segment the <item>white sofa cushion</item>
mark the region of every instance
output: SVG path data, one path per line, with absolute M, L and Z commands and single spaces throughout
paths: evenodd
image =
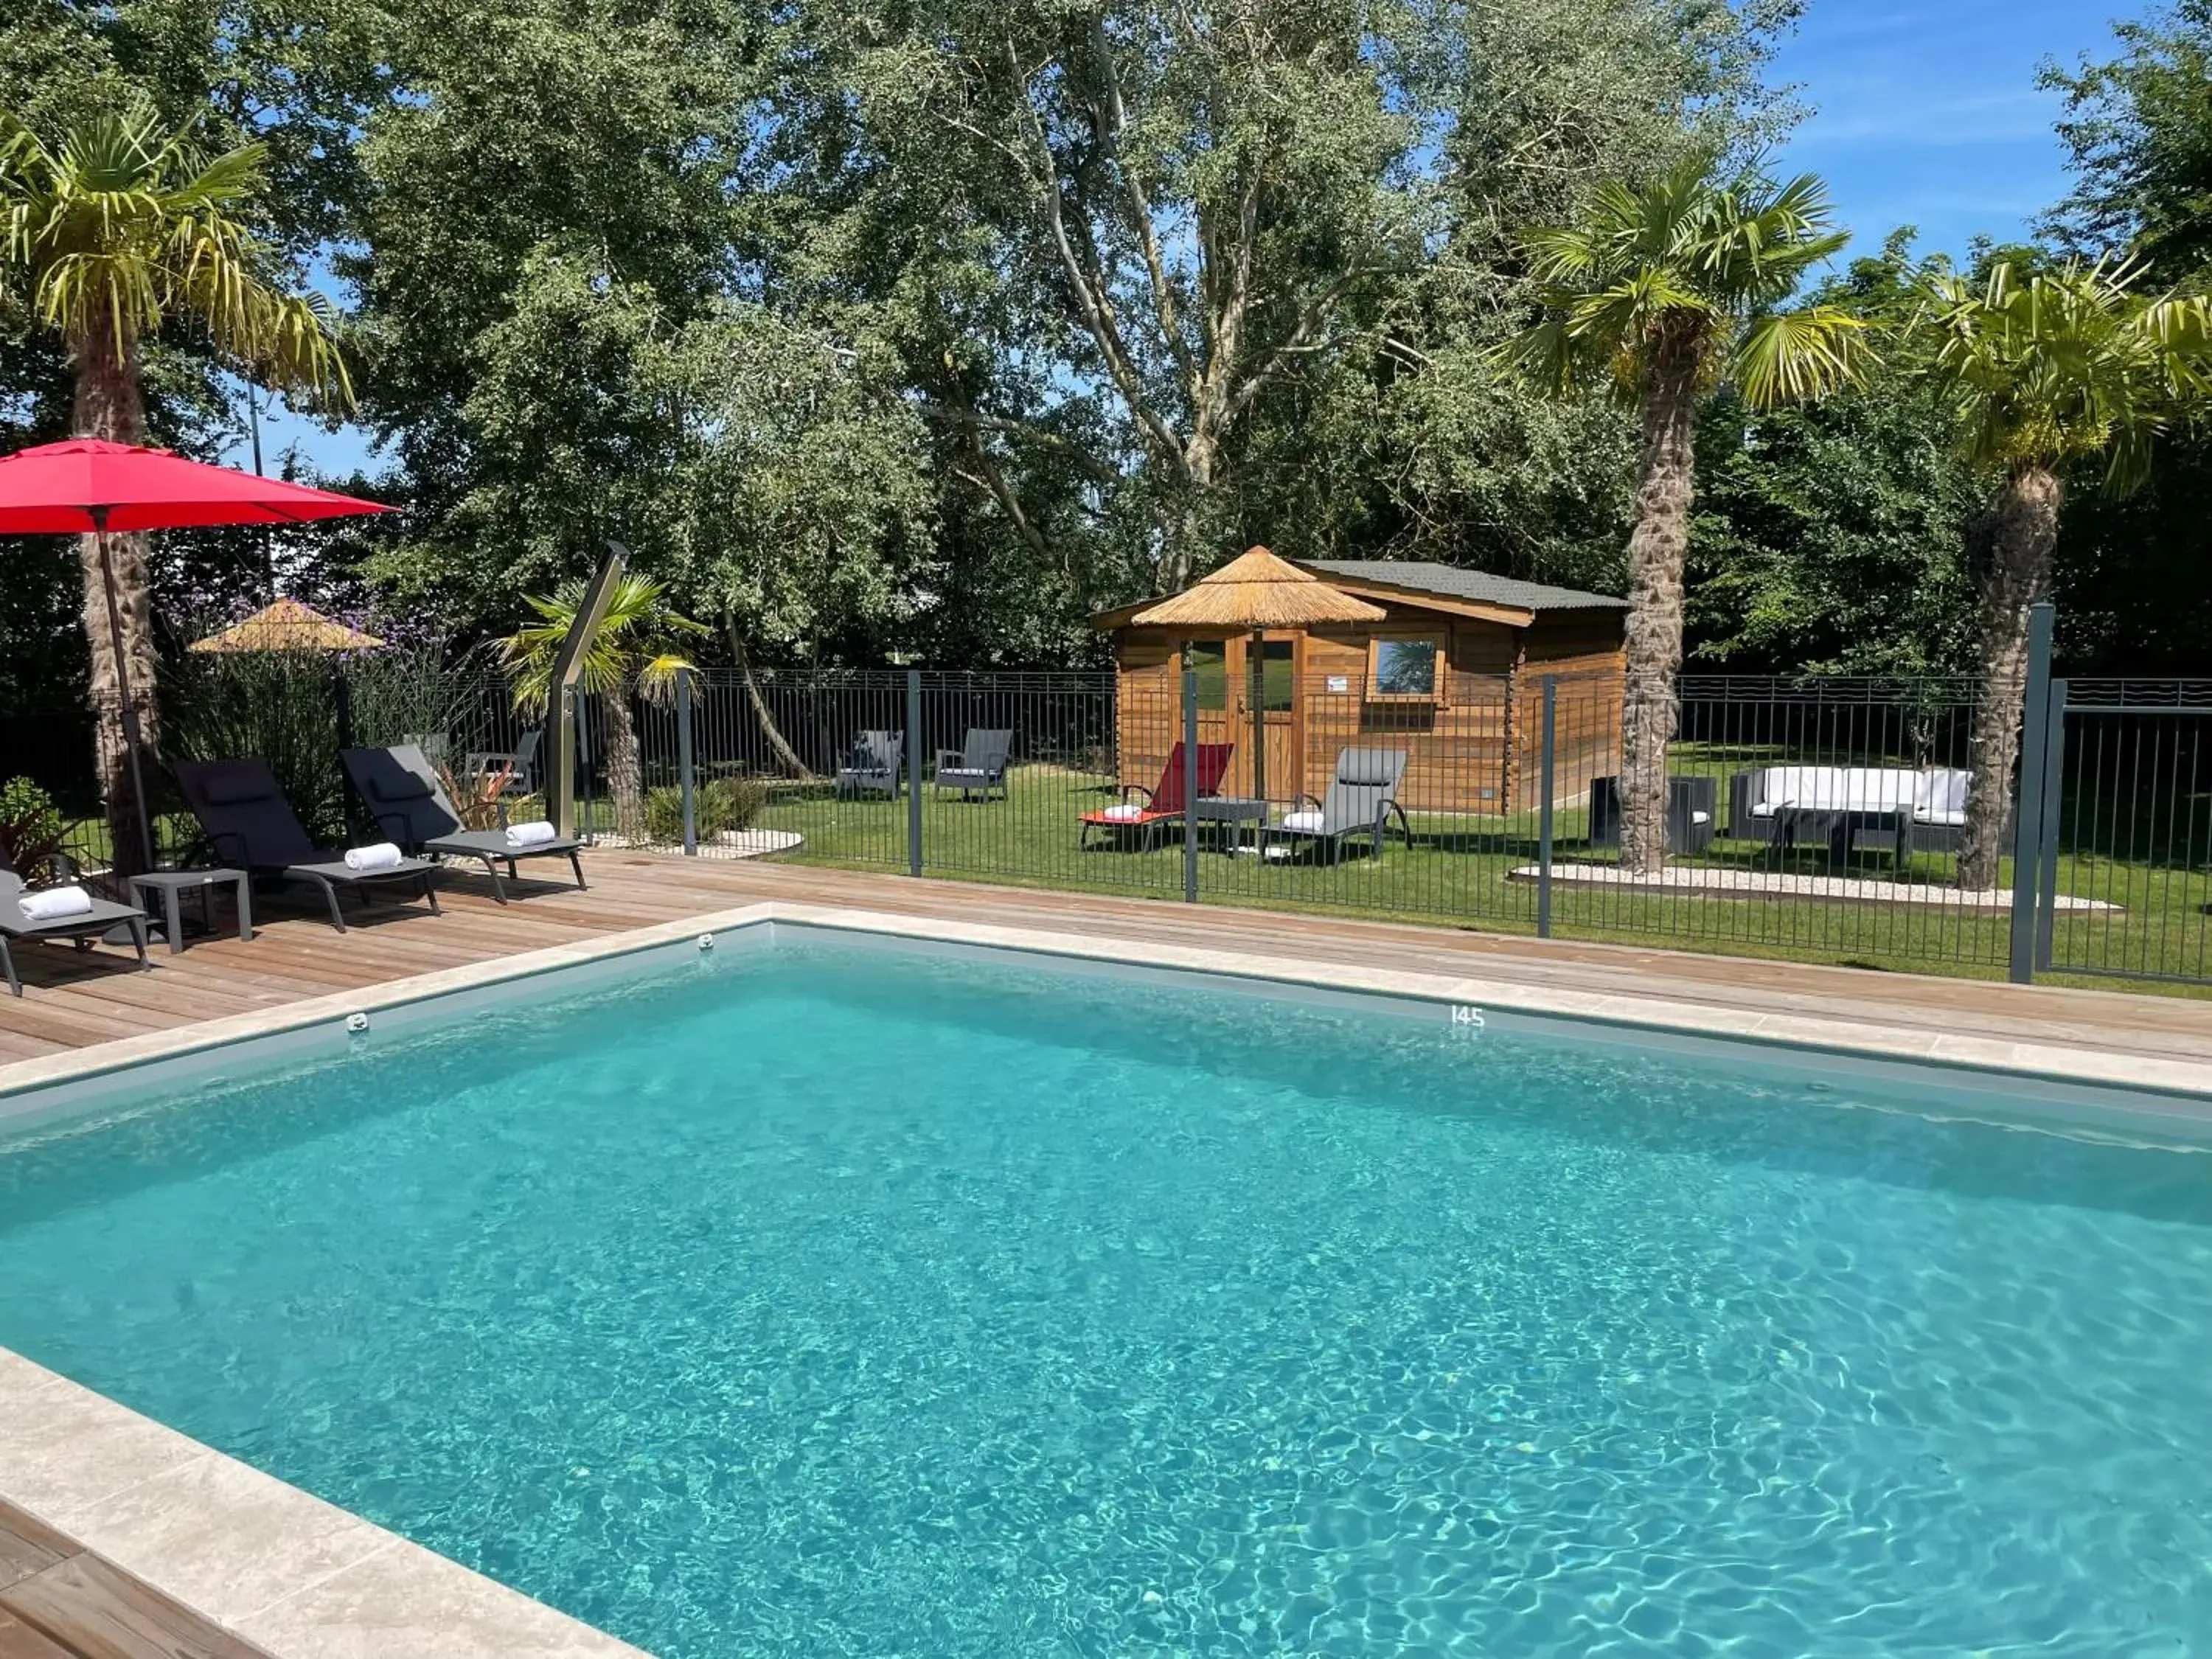
M 1911 811 L 1917 822 L 1934 823 L 1962 823 L 1966 793 L 1972 774 L 1954 769 L 1905 769 L 1811 766 L 1765 768 L 1754 776 L 1753 816 L 1768 818 L 1784 809 L 1895 812 Z

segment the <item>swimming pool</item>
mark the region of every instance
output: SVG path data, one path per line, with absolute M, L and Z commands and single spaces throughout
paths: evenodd
M 190 1088 L 125 1116 L 0 1139 L 0 1344 L 670 1659 L 761 1655 L 2183 1655 L 2212 1638 L 2212 1166 L 2202 1155 L 1933 1117 L 1945 1089 L 1750 1050 L 1413 1017 L 1376 1006 L 798 937 L 711 959 Z

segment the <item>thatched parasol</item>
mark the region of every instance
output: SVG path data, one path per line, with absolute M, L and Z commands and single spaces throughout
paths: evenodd
M 1133 623 L 1251 635 L 1248 655 L 1248 697 L 1253 724 L 1252 775 L 1255 797 L 1266 799 L 1264 706 L 1261 636 L 1268 629 L 1303 629 L 1320 625 L 1377 622 L 1386 617 L 1384 610 L 1352 596 L 1278 557 L 1264 546 L 1255 546 L 1191 586 L 1133 616 Z
M 337 653 L 381 648 L 382 639 L 338 623 L 291 598 L 280 598 L 269 606 L 231 627 L 192 643 L 188 648 L 194 653 L 228 653 L 295 652 Z
M 1135 624 L 1258 633 L 1272 629 L 1303 629 L 1316 625 L 1380 621 L 1386 613 L 1278 557 L 1263 546 L 1256 546 L 1188 588 L 1135 615 Z

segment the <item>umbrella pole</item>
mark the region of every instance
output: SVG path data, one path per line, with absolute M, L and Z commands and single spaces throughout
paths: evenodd
M 143 868 L 149 871 L 155 867 L 149 807 L 144 787 L 141 755 L 141 735 L 134 703 L 116 589 L 108 549 L 106 507 L 91 507 L 112 650 L 114 659 L 135 811 L 143 858 Z

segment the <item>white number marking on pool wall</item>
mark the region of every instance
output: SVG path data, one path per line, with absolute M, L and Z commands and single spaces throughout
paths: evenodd
M 1486 1024 L 1481 1008 L 1469 1005 L 1453 1005 L 1450 1011 L 1451 1024 L 1455 1027 L 1480 1030 Z

